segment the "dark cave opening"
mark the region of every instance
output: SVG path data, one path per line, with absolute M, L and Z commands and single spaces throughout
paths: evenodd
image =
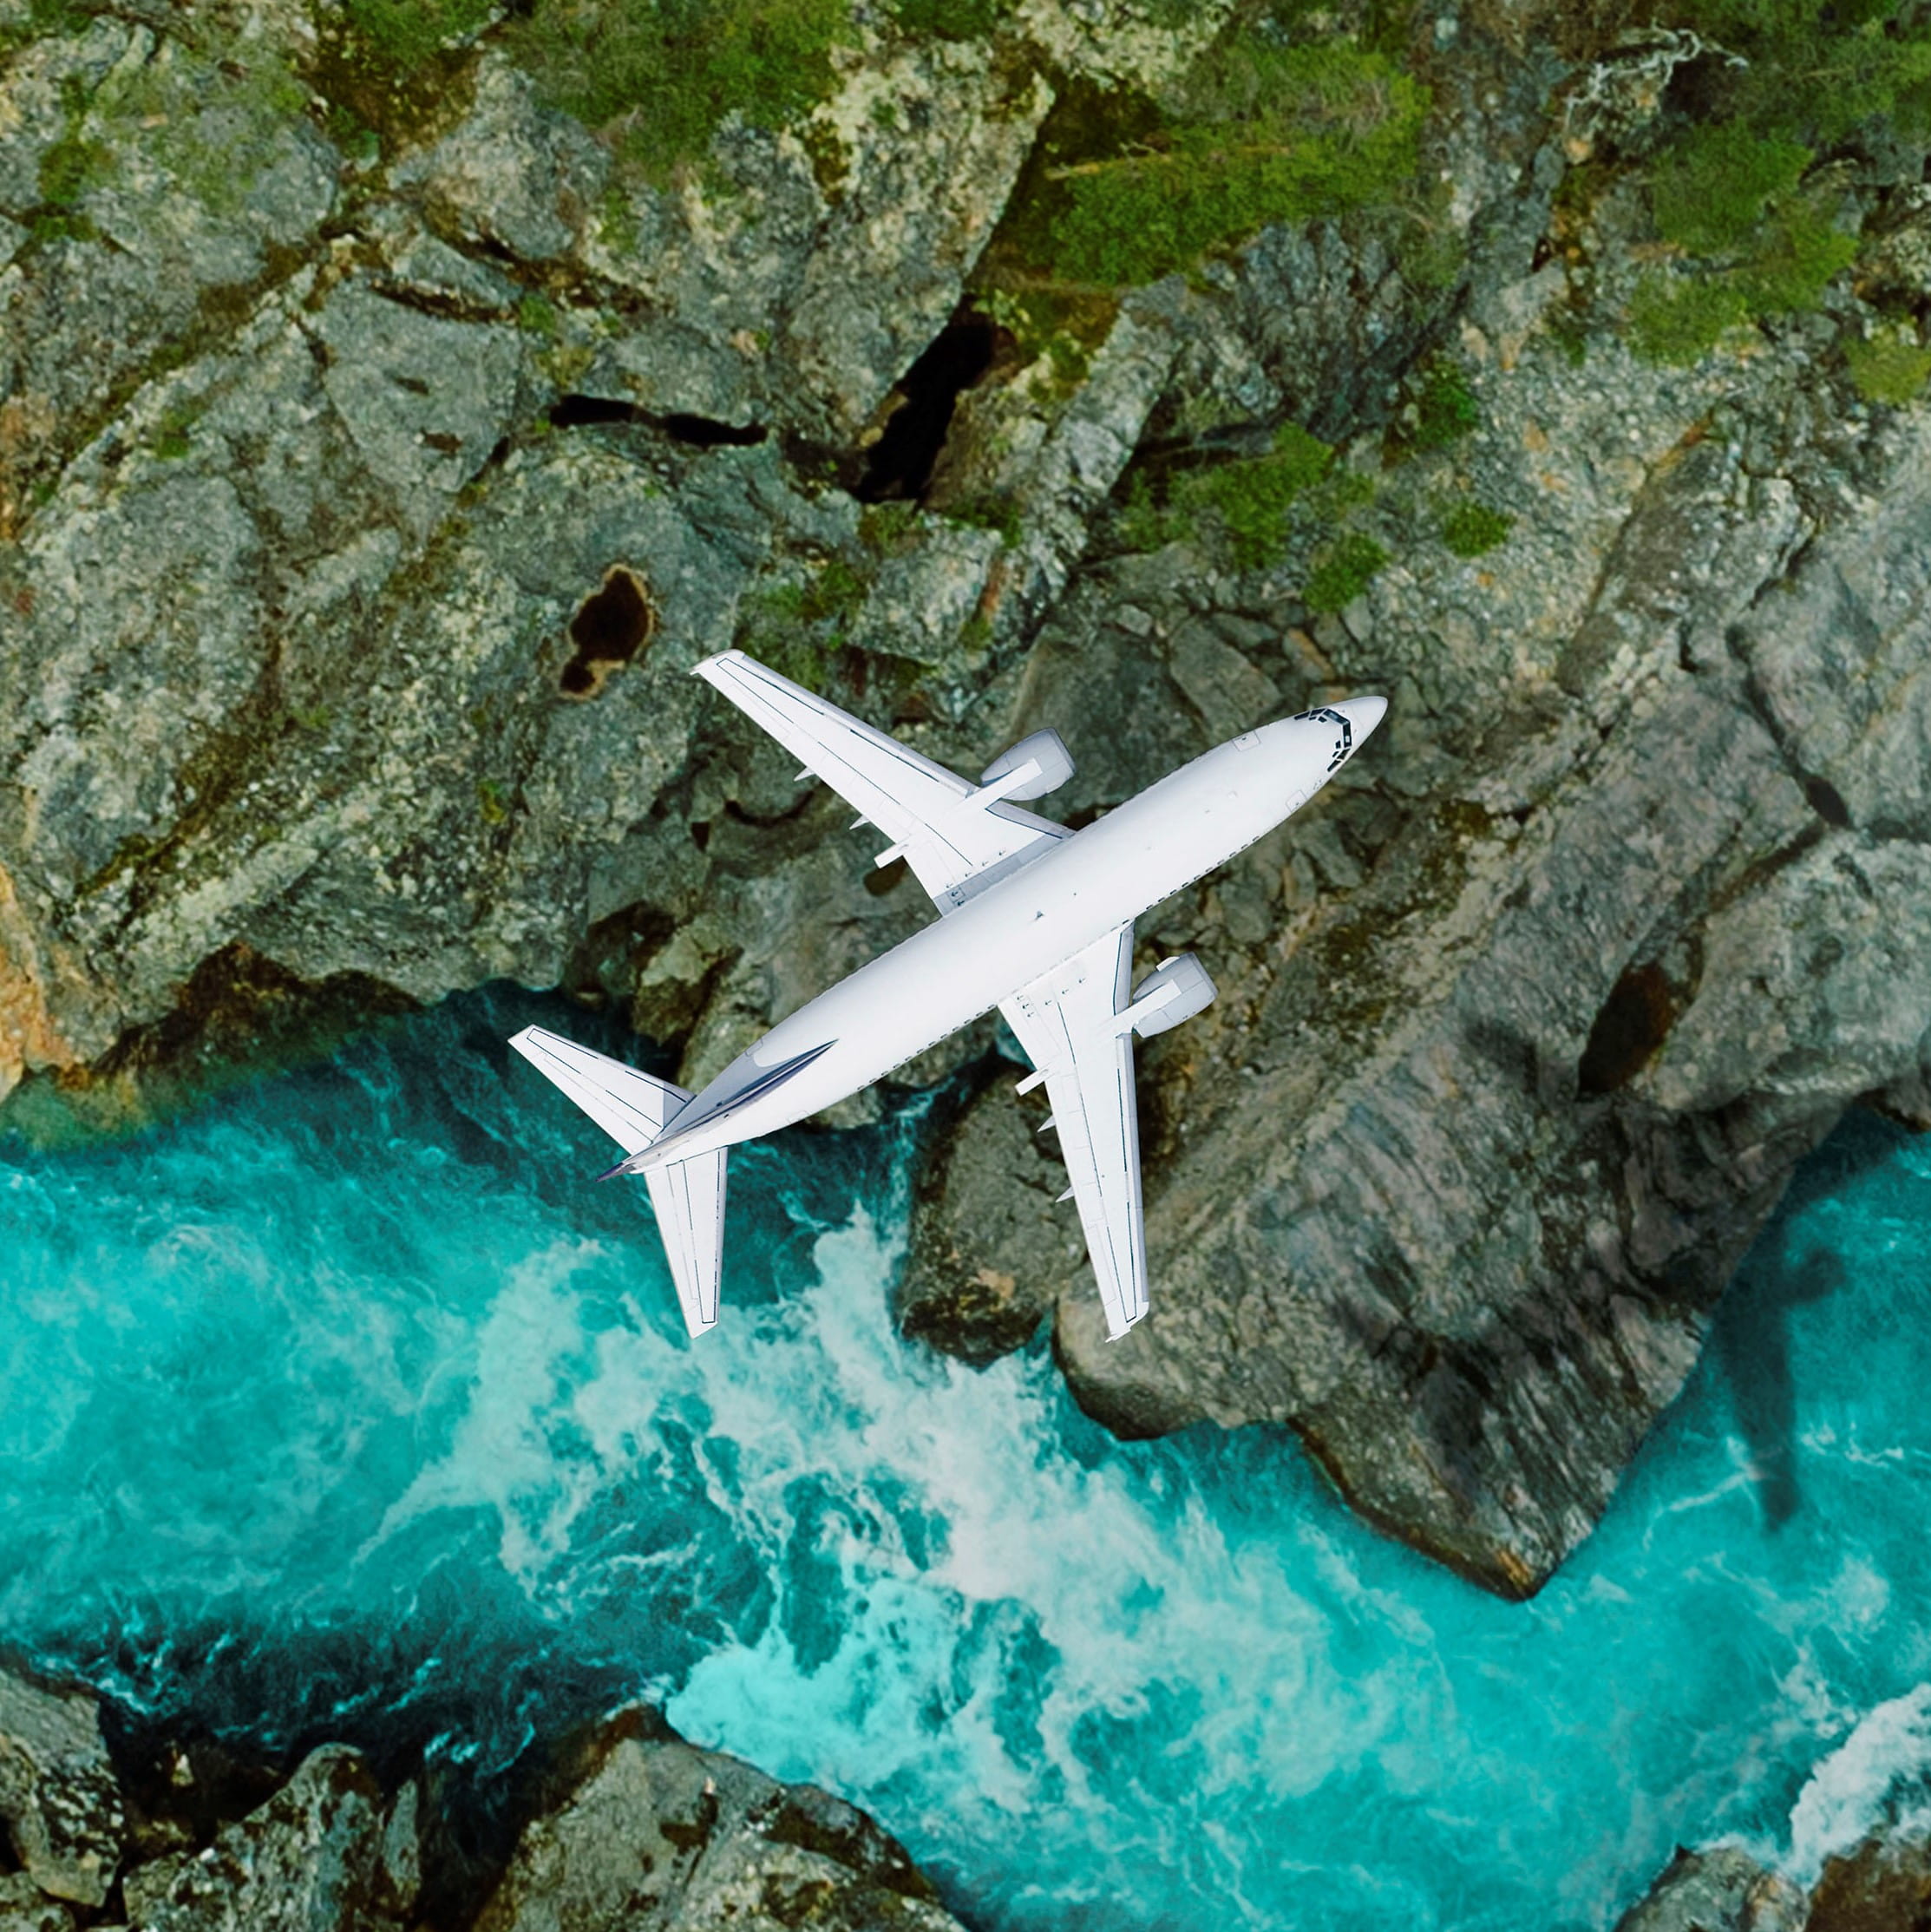
M 672 413 L 654 419 L 657 427 L 677 441 L 699 449 L 725 446 L 749 447 L 763 442 L 769 433 L 764 425 L 755 423 L 736 425 L 687 413 Z
M 645 423 L 650 421 L 646 412 L 633 404 L 610 398 L 573 394 L 562 396 L 546 411 L 547 419 L 555 429 L 624 423 Z
M 947 324 L 899 381 L 897 387 L 903 400 L 887 420 L 878 441 L 872 446 L 851 494 L 863 502 L 919 500 L 928 485 L 950 428 L 958 396 L 980 381 L 992 366 L 998 348 L 999 328 L 987 318 L 964 310 Z
M 619 564 L 606 572 L 601 586 L 582 602 L 571 621 L 568 634 L 575 652 L 560 673 L 560 686 L 567 694 L 579 697 L 595 697 L 611 670 L 632 661 L 656 630 L 656 614 L 641 580 L 632 570 Z
M 1677 996 L 1661 966 L 1653 960 L 1624 972 L 1595 1018 L 1578 1069 L 1577 1085 L 1581 1097 L 1600 1097 L 1623 1088 L 1647 1064 L 1666 1039 L 1679 1012 Z

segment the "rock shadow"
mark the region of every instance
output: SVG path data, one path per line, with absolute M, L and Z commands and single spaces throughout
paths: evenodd
M 1784 1251 L 1791 1218 L 1819 1199 L 1842 1189 L 1866 1169 L 1887 1159 L 1904 1131 L 1862 1110 L 1854 1110 L 1831 1136 L 1800 1166 L 1756 1249 L 1718 1306 L 1709 1343 L 1730 1394 L 1733 1417 L 1750 1450 L 1758 1503 L 1766 1529 L 1778 1530 L 1797 1514 L 1802 1504 L 1797 1436 L 1797 1392 L 1790 1329 L 1791 1312 L 1822 1301 L 1844 1286 L 1849 1277 L 1842 1259 L 1829 1248 L 1816 1246 L 1791 1259 Z

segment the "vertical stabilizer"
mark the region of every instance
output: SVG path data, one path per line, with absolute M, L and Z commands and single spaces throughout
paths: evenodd
M 727 1148 L 647 1171 L 646 1181 L 687 1328 L 694 1339 L 715 1325 L 718 1316 Z

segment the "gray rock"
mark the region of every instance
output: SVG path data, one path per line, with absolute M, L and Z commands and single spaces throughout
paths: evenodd
M 384 1835 L 381 1792 L 357 1754 L 347 1746 L 330 1745 L 311 1753 L 282 1790 L 245 1818 L 223 1827 L 211 1846 L 198 1853 L 177 1855 L 130 1873 L 125 1883 L 131 1922 L 144 1932 L 383 1932 L 400 1924 L 383 1907 L 408 1902 L 396 1897 L 384 1869 Z
M 0 1932 L 72 1932 L 76 1921 L 67 1905 L 43 1892 L 25 1873 L 0 1874 Z
M 1784 547 L 1718 452 L 1692 449 L 1646 487 L 1555 668 L 1585 693 L 1538 730 L 1526 704 L 1491 729 L 1478 757 L 1485 806 L 1428 813 L 1385 846 L 1347 907 L 1326 906 L 1280 967 L 1256 984 L 1250 1079 L 1214 1097 L 1149 1177 L 1155 1313 L 1123 1343 L 1103 1347 L 1096 1312 L 1077 1287 L 1061 1304 L 1057 1346 L 1082 1403 L 1115 1425 L 1138 1431 L 1202 1418 L 1291 1420 L 1367 1515 L 1497 1589 L 1532 1589 L 1594 1523 L 1629 1453 L 1694 1360 L 1711 1306 L 1800 1157 L 1857 1096 L 1915 1072 L 1930 1014 L 1931 901 L 1915 832 L 1926 768 L 1906 778 L 1923 620 L 1884 603 L 1919 560 L 1898 533 L 1931 501 L 1931 465 L 1917 430 L 1889 451 L 1883 518 L 1844 519 L 1816 537 L 1777 596 Z M 1804 736 L 1780 729 L 1763 666 L 1815 660 L 1823 586 L 1837 602 Z M 1883 820 L 1867 828 L 1818 787 L 1857 786 L 1867 770 Z M 1831 704 L 1832 680 L 1895 698 Z M 1418 953 L 1396 934 L 1437 933 Z M 1326 815 L 1345 830 L 1346 794 Z
M 1805 1924 L 1803 1893 L 1740 1850 L 1726 1847 L 1693 1852 L 1679 1849 L 1646 1895 L 1618 1922 L 1617 1932 L 1796 1932 Z
M 1011 1089 L 1018 1071 L 1004 1061 L 943 1137 L 940 1154 L 922 1169 L 913 1202 L 907 1266 L 894 1293 L 893 1313 L 902 1333 L 971 1363 L 987 1362 L 1025 1343 L 1051 1310 L 1059 1292 L 1080 1269 L 1084 1247 L 1075 1208 L 1057 1199 L 1066 1189 L 1065 1168 L 1054 1157 L 1053 1136 L 1041 1131 L 1045 1106 L 1017 1100 Z
M 678 1739 L 651 1713 L 619 1713 L 583 1751 L 560 1798 L 524 1830 L 504 1875 L 476 1920 L 475 1932 L 634 1932 L 727 1924 L 762 1932 L 807 1923 L 835 1932 L 902 1926 L 908 1932 L 947 1932 L 956 1925 L 902 1850 L 861 1812 L 810 1787 L 785 1787 L 733 1758 L 697 1749 Z
M 86 1906 L 98 1906 L 107 1896 L 121 1857 L 126 1824 L 121 1801 L 100 1732 L 96 1700 L 83 1692 L 48 1688 L 11 1673 L 0 1671 L 0 1817 L 21 1866 L 40 1891 Z

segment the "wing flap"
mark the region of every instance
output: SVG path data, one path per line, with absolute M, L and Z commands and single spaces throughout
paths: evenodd
M 1132 927 L 1129 922 L 1002 1004 L 1000 1009 L 1044 1082 L 1112 1339 L 1117 1339 L 1148 1312 L 1148 1285 L 1131 1028 L 1123 1020 L 1131 971 Z

